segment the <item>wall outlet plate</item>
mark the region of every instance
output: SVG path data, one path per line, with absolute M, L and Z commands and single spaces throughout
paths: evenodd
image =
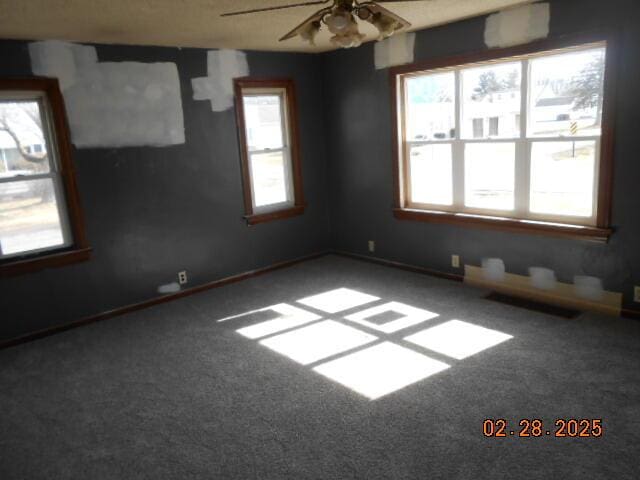
M 188 280 L 186 271 L 180 271 L 179 273 L 178 271 L 178 276 L 179 284 L 184 285 L 182 284 L 186 284 Z
M 634 302 L 636 302 L 640 303 L 640 286 L 635 286 L 634 289 Z
M 460 259 L 459 255 L 455 255 L 455 254 L 451 256 L 451 266 L 455 268 L 460 268 Z
M 369 240 L 368 243 L 368 248 L 369 252 L 374 252 L 375 250 L 375 241 L 373 240 Z

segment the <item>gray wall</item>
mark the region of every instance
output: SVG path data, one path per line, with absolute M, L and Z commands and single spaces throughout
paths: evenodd
M 616 130 L 613 220 L 616 231 L 607 245 L 574 240 L 508 233 L 457 226 L 397 220 L 392 216 L 392 173 L 390 100 L 388 70 L 375 71 L 373 64 L 373 45 L 369 44 L 355 50 L 343 50 L 325 55 L 325 87 L 328 146 L 331 225 L 332 244 L 337 249 L 367 255 L 367 240 L 376 240 L 375 256 L 453 273 L 463 272 L 450 266 L 450 254 L 461 254 L 463 263 L 479 265 L 483 257 L 498 257 L 504 260 L 508 272 L 527 275 L 528 266 L 542 266 L 554 269 L 560 281 L 571 282 L 575 274 L 593 275 L 602 278 L 606 289 L 623 292 L 626 307 L 640 309 L 639 304 L 633 304 L 633 284 L 640 284 L 640 195 L 637 190 L 640 179 L 640 93 L 638 89 L 640 74 L 640 21 L 637 0 L 565 0 L 551 2 L 551 36 L 600 28 L 614 28 L 621 36 L 616 108 Z M 420 60 L 476 51 L 483 46 L 484 16 L 420 32 L 416 39 L 415 59 Z
M 387 70 L 376 71 L 373 66 L 373 44 L 321 55 L 248 53 L 251 76 L 293 76 L 298 92 L 305 197 L 309 205 L 305 215 L 248 228 L 243 221 L 242 191 L 234 110 L 214 114 L 206 101 L 194 102 L 189 79 L 206 75 L 206 50 L 112 46 L 97 46 L 100 61 L 169 61 L 178 64 L 185 118 L 186 144 L 161 148 L 83 149 L 74 152 L 79 184 L 93 256 L 90 262 L 0 279 L 0 341 L 157 296 L 157 286 L 174 280 L 177 271 L 187 269 L 191 286 L 330 248 L 367 255 L 367 240 L 376 240 L 376 256 L 454 273 L 462 272 L 450 267 L 450 254 L 461 254 L 463 263 L 478 264 L 484 256 L 503 257 L 509 272 L 526 275 L 529 265 L 552 267 L 561 281 L 571 282 L 574 274 L 601 276 L 607 289 L 625 293 L 625 305 L 632 309 L 632 286 L 640 283 L 640 198 L 636 185 L 640 177 L 640 147 L 636 141 L 640 130 L 640 95 L 636 86 L 640 75 L 640 20 L 636 0 L 553 0 L 551 18 L 551 36 L 603 27 L 617 29 L 621 35 L 621 58 L 618 85 L 613 220 L 616 232 L 607 244 L 397 220 L 393 218 L 390 97 Z M 416 41 L 416 60 L 474 51 L 483 45 L 484 17 L 419 32 Z M 26 43 L 0 40 L 0 75 L 32 75 Z
M 157 286 L 176 280 L 178 271 L 187 269 L 191 286 L 317 252 L 328 248 L 325 145 L 322 117 L 317 114 L 323 107 L 321 57 L 301 54 L 247 53 L 251 75 L 262 76 L 293 77 L 298 95 L 304 190 L 308 207 L 303 216 L 248 227 L 243 220 L 243 198 L 234 109 L 219 113 L 212 112 L 209 101 L 192 101 L 191 78 L 206 76 L 207 65 L 206 50 L 97 45 L 99 61 L 176 62 L 180 76 L 185 125 L 186 144 L 160 148 L 78 149 L 74 151 L 80 193 L 93 255 L 89 262 L 0 279 L 0 340 L 75 320 L 114 308 L 156 297 Z M 0 76 L 32 75 L 26 42 L 0 41 Z

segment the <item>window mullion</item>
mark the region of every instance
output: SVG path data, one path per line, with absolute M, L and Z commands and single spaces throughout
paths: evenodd
M 24 175 L 19 175 L 8 177 L 0 178 L 0 184 L 5 183 L 19 182 L 22 181 L 37 180 L 51 178 L 58 174 L 58 172 L 50 171 L 51 172 L 34 174 Z
M 285 146 L 284 147 L 278 148 L 268 148 L 262 149 L 248 150 L 248 153 L 251 155 L 257 154 L 276 153 L 285 151 L 289 147 Z
M 515 194 L 515 210 L 517 215 L 524 218 L 528 217 L 530 196 L 530 145 L 527 136 L 529 109 L 529 77 L 529 59 L 524 59 L 521 63 L 521 89 L 520 122 L 520 138 L 516 143 Z
M 515 180 L 515 209 L 516 215 L 522 218 L 527 218 L 529 208 L 530 176 L 529 158 L 530 152 L 529 142 L 525 139 L 520 139 L 516 141 L 515 149 L 516 157 Z
M 461 76 L 460 70 L 456 68 L 455 73 L 455 128 L 456 134 L 455 138 L 452 142 L 452 150 L 453 206 L 459 209 L 464 208 L 464 144 L 462 140 L 462 99 Z

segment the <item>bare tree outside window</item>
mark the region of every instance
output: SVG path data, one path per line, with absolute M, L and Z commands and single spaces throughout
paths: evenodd
M 3 103 L 0 107 L 0 132 L 5 132 L 13 141 L 20 155 L 25 161 L 35 163 L 42 164 L 47 162 L 48 156 L 46 150 L 42 152 L 30 151 L 28 141 L 38 140 L 37 146 L 45 144 L 42 122 L 39 110 L 39 106 L 37 102 L 30 101 L 28 102 L 21 102 Z
M 597 113 L 595 118 L 599 119 L 601 115 L 600 109 L 601 105 L 601 94 L 603 86 L 604 68 L 605 57 L 602 51 L 598 54 L 583 68 L 578 76 L 573 81 L 571 85 L 571 92 L 575 98 L 573 108 L 575 110 L 586 110 L 592 108 L 597 108 Z

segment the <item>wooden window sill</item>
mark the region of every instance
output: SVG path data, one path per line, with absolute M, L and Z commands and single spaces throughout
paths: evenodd
M 8 259 L 0 264 L 0 276 L 10 276 L 40 270 L 46 268 L 57 267 L 85 261 L 90 258 L 91 248 L 77 248 L 69 250 L 48 253 L 28 258 L 12 259 Z
M 296 205 L 286 209 L 269 212 L 265 213 L 246 215 L 244 217 L 248 225 L 252 225 L 287 218 L 303 214 L 305 207 L 304 205 Z
M 606 243 L 613 232 L 611 228 L 606 228 L 528 220 L 460 213 L 398 208 L 394 208 L 394 217 L 400 219 L 436 223 L 442 223 L 492 229 L 503 231 L 579 239 Z

